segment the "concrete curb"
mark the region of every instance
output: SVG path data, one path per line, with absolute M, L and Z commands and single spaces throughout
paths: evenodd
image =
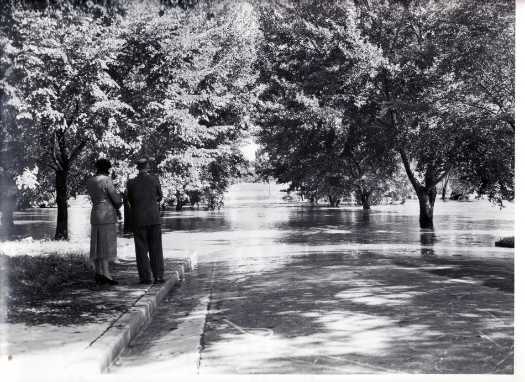
M 80 357 L 70 364 L 66 374 L 83 375 L 89 375 L 98 374 L 106 372 L 113 362 L 139 332 L 150 323 L 154 313 L 168 293 L 173 287 L 180 284 L 184 279 L 186 274 L 193 269 L 196 259 L 192 256 L 184 259 L 175 268 L 174 274 L 163 284 L 159 286 L 155 285 L 151 286 L 141 298 L 124 314 L 118 319 L 98 338 L 83 351 Z

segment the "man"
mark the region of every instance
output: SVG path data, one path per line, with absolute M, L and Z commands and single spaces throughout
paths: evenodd
M 163 275 L 164 269 L 161 232 L 159 203 L 162 198 L 162 192 L 158 178 L 148 173 L 149 167 L 149 163 L 147 159 L 140 159 L 137 163 L 137 167 L 139 174 L 135 178 L 130 180 L 127 185 L 127 196 L 130 207 L 132 220 L 137 264 L 138 271 L 141 283 L 151 283 L 151 273 L 153 273 L 155 283 L 164 283 Z

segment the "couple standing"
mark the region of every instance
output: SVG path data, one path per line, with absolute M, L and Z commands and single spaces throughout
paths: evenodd
M 162 198 L 162 192 L 158 178 L 153 175 L 149 174 L 149 161 L 141 158 L 137 163 L 138 175 L 127 183 L 127 196 L 130 206 L 134 238 L 136 259 L 140 282 L 146 284 L 152 283 L 152 273 L 155 283 L 163 283 L 164 264 L 163 258 L 159 203 Z M 97 173 L 87 181 L 87 190 L 92 202 L 90 259 L 94 262 L 95 272 L 95 281 L 99 284 L 107 284 L 114 285 L 119 283 L 110 276 L 109 263 L 117 258 L 117 230 L 116 223 L 120 216 L 119 208 L 123 205 L 121 196 L 116 190 L 109 175 L 111 164 L 107 159 L 99 159 L 95 164 Z

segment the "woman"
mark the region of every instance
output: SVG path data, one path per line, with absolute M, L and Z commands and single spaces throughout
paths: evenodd
M 117 231 L 118 209 L 122 206 L 122 201 L 120 195 L 116 190 L 109 175 L 111 164 L 107 159 L 98 159 L 95 164 L 97 173 L 87 181 L 87 190 L 92 202 L 91 221 L 91 229 L 90 260 L 93 261 L 95 269 L 95 281 L 99 284 L 106 284 L 115 285 L 119 283 L 111 277 L 109 269 L 109 262 L 115 261 L 117 254 Z

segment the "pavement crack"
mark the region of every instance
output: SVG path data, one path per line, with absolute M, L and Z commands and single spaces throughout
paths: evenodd
M 197 363 L 197 373 L 199 375 L 202 358 L 202 353 L 205 349 L 206 346 L 205 341 L 205 333 L 209 315 L 208 313 L 211 309 L 213 301 L 213 289 L 215 281 L 216 262 L 213 262 L 212 267 L 211 277 L 209 289 L 208 300 L 206 307 L 205 317 L 200 337 L 199 345 L 199 351 Z

